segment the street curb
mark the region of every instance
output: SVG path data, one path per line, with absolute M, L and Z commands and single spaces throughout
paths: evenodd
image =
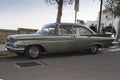
M 16 56 L 16 54 L 8 51 L 6 50 L 2 51 L 0 51 L 0 58 L 7 57 Z

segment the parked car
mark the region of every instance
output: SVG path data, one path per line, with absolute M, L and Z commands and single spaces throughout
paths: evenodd
M 61 24 L 56 23 L 52 23 L 50 24 L 44 25 L 42 29 L 38 30 L 36 33 L 32 34 L 27 34 L 11 35 L 7 37 L 6 42 L 6 48 L 10 51 L 12 51 L 19 55 L 25 54 L 26 55 L 31 58 L 36 58 L 40 57 L 41 54 L 46 52 L 47 53 L 58 53 L 67 52 L 88 50 L 89 52 L 93 54 L 97 53 L 99 48 L 103 47 L 107 47 L 111 46 L 114 39 L 113 37 L 104 35 L 99 35 L 95 33 L 90 29 L 81 25 L 70 23 L 59 23 Z

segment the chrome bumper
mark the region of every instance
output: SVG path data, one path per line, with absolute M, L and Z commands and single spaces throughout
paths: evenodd
M 16 47 L 6 46 L 7 50 L 13 52 L 24 52 L 25 48 L 21 48 L 17 47 L 19 48 Z

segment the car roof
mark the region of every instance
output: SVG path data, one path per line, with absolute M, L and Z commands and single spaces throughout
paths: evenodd
M 72 25 L 85 27 L 85 26 L 81 24 L 71 23 L 57 23 L 60 25 Z
M 51 26 L 52 28 L 54 24 L 54 28 L 55 26 L 56 25 L 60 25 L 58 26 L 62 25 L 67 25 L 65 26 L 69 25 L 73 25 L 79 27 L 85 27 L 85 25 L 78 24 L 72 23 L 51 23 L 43 25 L 47 27 L 47 25 Z M 57 26 L 56 26 L 56 27 L 57 27 Z

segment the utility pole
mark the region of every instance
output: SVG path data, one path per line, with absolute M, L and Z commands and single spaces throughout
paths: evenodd
M 75 11 L 75 24 L 77 20 L 77 11 Z
M 101 20 L 102 10 L 103 0 L 101 0 L 100 5 L 100 7 L 99 18 L 98 30 L 98 34 L 100 34 L 101 24 Z

